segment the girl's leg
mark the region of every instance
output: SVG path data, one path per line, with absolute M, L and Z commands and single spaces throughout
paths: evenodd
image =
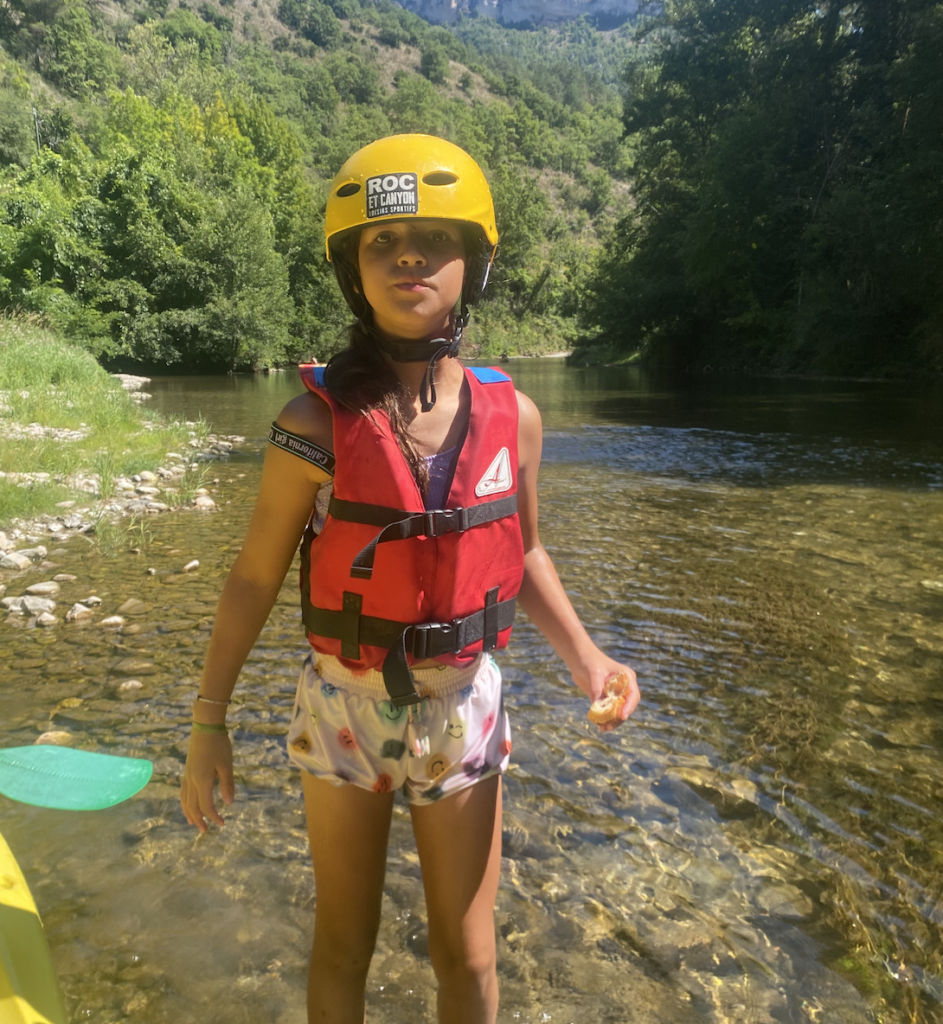
M 316 919 L 308 988 L 308 1024 L 364 1024 L 365 984 L 379 926 L 387 848 L 394 793 L 378 794 L 350 785 L 339 787 L 302 771 L 305 804 L 316 885 Z
M 428 911 L 430 957 L 439 983 L 438 1012 L 440 1024 L 495 1024 L 498 1002 L 494 921 L 494 907 L 500 872 L 501 848 L 501 776 L 494 775 L 436 803 L 411 807 Z

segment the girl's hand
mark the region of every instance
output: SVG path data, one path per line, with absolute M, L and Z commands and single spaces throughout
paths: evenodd
M 234 799 L 234 786 L 231 743 L 228 733 L 191 733 L 186 765 L 181 787 L 181 805 L 188 824 L 196 826 L 202 834 L 208 831 L 207 820 L 223 827 L 224 822 L 215 805 L 213 792 L 215 780 L 219 777 L 221 797 L 226 804 L 232 804 Z
M 574 682 L 584 692 L 592 703 L 603 695 L 605 684 L 612 677 L 624 671 L 630 682 L 630 693 L 623 707 L 621 721 L 597 726 L 601 732 L 606 732 L 614 729 L 632 714 L 641 699 L 635 672 L 628 666 L 616 662 L 597 649 L 592 656 L 572 670 Z

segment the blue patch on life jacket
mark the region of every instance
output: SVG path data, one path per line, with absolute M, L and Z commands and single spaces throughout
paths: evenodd
M 315 366 L 313 371 L 315 382 L 318 387 L 324 387 L 324 376 L 326 367 L 322 366 Z
M 469 367 L 470 371 L 475 375 L 479 382 L 484 383 L 506 382 L 511 380 L 510 376 L 494 367 Z

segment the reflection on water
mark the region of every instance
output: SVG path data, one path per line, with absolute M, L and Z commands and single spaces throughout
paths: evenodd
M 503 1022 L 931 1022 L 943 1013 L 943 885 L 941 878 L 943 779 L 943 448 L 937 404 L 871 384 L 699 380 L 683 387 L 652 384 L 635 371 L 573 371 L 549 360 L 511 364 L 515 379 L 543 410 L 547 435 L 541 490 L 542 533 L 581 615 L 599 642 L 638 668 L 644 701 L 629 727 L 602 737 L 585 721 L 585 705 L 537 632 L 521 621 L 512 648 L 500 656 L 517 735 L 506 790 L 505 862 L 498 912 Z M 155 405 L 248 437 L 246 449 L 218 468 L 217 514 L 158 517 L 145 555 L 106 559 L 80 537 L 49 557 L 79 580 L 63 586 L 59 608 L 96 591 L 105 616 L 133 595 L 148 605 L 120 634 L 81 624 L 46 632 L 0 624 L 0 744 L 29 743 L 52 723 L 86 747 L 152 757 L 156 780 L 139 798 L 108 811 L 75 816 L 4 803 L 1 827 L 34 887 L 74 1021 L 301 1023 L 314 898 L 298 781 L 282 749 L 303 645 L 292 575 L 243 676 L 235 732 L 239 797 L 224 831 L 200 838 L 186 829 L 174 799 L 192 697 L 218 591 L 247 522 L 269 421 L 298 386 L 283 377 L 156 381 Z M 369 1020 L 389 1024 L 434 1020 L 421 882 L 405 807 L 397 804 L 381 935 L 369 986 Z M 190 558 L 200 559 L 199 573 L 179 573 Z

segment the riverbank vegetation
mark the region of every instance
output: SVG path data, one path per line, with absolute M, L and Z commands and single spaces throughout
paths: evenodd
M 0 468 L 0 525 L 6 526 L 15 519 L 55 513 L 59 502 L 112 497 L 116 479 L 161 465 L 169 450 L 185 450 L 190 438 L 186 425 L 163 423 L 136 402 L 116 378 L 107 373 L 89 352 L 56 336 L 33 317 L 0 317 Z
M 481 313 L 478 342 L 483 352 L 557 350 L 571 343 L 593 253 L 627 201 L 618 74 L 630 45 L 628 31 L 599 33 L 583 20 L 558 30 L 509 34 L 492 20 L 474 20 L 453 31 L 430 25 L 388 0 L 224 0 L 197 4 L 131 0 L 101 7 L 81 0 L 8 0 L 0 9 L 0 307 L 33 310 L 112 367 L 175 367 L 208 370 L 260 368 L 301 358 L 326 357 L 343 343 L 347 315 L 323 253 L 322 216 L 327 183 L 350 152 L 380 135 L 420 130 L 458 141 L 484 166 L 493 184 L 503 246 Z
M 653 361 L 704 369 L 752 369 L 825 374 L 890 374 L 943 369 L 943 306 L 939 279 L 943 260 L 943 78 L 943 4 L 927 0 L 829 0 L 825 3 L 767 0 L 667 0 L 660 15 L 639 28 L 638 46 L 627 73 L 626 127 L 635 204 L 609 235 L 584 308 L 585 348 L 602 342 Z

